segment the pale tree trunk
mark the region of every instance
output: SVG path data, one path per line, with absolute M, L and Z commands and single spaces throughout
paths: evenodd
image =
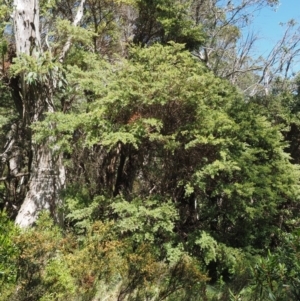
M 62 214 L 59 213 L 59 208 L 62 204 L 60 197 L 60 193 L 65 181 L 64 174 L 64 167 L 62 163 L 61 155 L 54 156 L 52 151 L 45 145 L 36 145 L 34 150 L 29 190 L 16 218 L 16 223 L 23 228 L 34 224 L 40 212 L 44 210 L 50 211 L 51 214 L 58 223 L 62 223 Z
M 35 223 L 39 214 L 42 210 L 48 210 L 57 221 L 61 223 L 61 218 L 58 213 L 60 204 L 61 206 L 60 192 L 63 187 L 65 179 L 65 171 L 62 162 L 61 155 L 55 155 L 48 145 L 50 141 L 50 139 L 42 144 L 36 144 L 33 140 L 31 146 L 32 158 L 31 162 L 29 188 L 28 192 L 16 218 L 16 223 L 22 227 L 27 227 Z M 24 54 L 34 56 L 41 52 L 40 44 L 39 21 L 39 0 L 14 0 L 14 28 L 16 48 L 16 52 L 18 56 Z M 51 96 L 51 88 L 41 82 L 34 86 L 27 84 L 24 79 L 24 75 L 20 74 L 20 81 L 21 95 L 23 106 L 23 125 L 28 128 L 34 122 L 41 120 L 46 112 L 52 112 L 53 108 Z

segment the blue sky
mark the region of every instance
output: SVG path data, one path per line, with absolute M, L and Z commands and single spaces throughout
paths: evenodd
M 256 46 L 256 50 L 261 54 L 267 54 L 282 36 L 284 32 L 284 27 L 280 26 L 280 22 L 285 23 L 291 19 L 295 19 L 300 27 L 300 0 L 280 0 L 281 3 L 275 12 L 273 8 L 265 8 L 255 14 L 254 22 L 251 29 L 259 35 L 260 39 Z

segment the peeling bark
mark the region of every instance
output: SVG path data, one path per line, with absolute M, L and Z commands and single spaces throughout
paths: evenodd
M 62 163 L 62 159 L 60 155 L 56 157 L 46 144 L 42 146 L 38 146 L 32 166 L 30 183 L 29 184 L 29 190 L 17 216 L 16 223 L 22 227 L 26 227 L 32 225 L 36 221 L 38 216 L 41 211 L 45 210 L 49 211 L 58 223 L 62 223 L 62 216 L 59 212 L 59 208 L 62 204 L 61 199 L 59 195 L 65 181 L 65 174 L 64 167 Z
M 15 222 L 22 227 L 27 227 L 34 224 L 39 214 L 43 210 L 48 210 L 51 214 L 59 223 L 63 220 L 58 213 L 58 209 L 61 204 L 60 193 L 65 181 L 65 173 L 61 155 L 55 155 L 49 146 L 49 141 L 46 141 L 42 144 L 36 144 L 32 139 L 32 135 L 30 129 L 30 125 L 35 122 L 42 120 L 46 112 L 53 112 L 53 103 L 51 97 L 52 88 L 45 83 L 37 83 L 33 86 L 26 83 L 24 79 L 25 75 L 21 74 L 19 78 L 20 93 L 23 104 L 23 125 L 27 131 L 31 147 L 32 159 L 29 168 L 30 175 L 29 188 L 24 201 L 19 211 Z M 34 57 L 41 51 L 40 44 L 39 21 L 39 0 L 14 0 L 14 26 L 16 49 L 17 55 L 29 55 Z
M 39 0 L 14 0 L 14 15 L 13 13 L 14 20 L 14 29 L 16 49 L 17 54 L 24 54 L 31 55 L 35 48 L 39 48 L 40 44 L 39 21 Z
M 60 196 L 60 191 L 64 187 L 65 179 L 65 170 L 62 161 L 62 155 L 55 153 L 49 146 L 55 137 L 50 138 L 42 144 L 36 144 L 32 139 L 32 134 L 30 128 L 30 124 L 43 120 L 45 113 L 54 112 L 53 98 L 52 96 L 55 89 L 55 83 L 50 84 L 40 82 L 30 86 L 25 80 L 25 74 L 20 74 L 16 81 L 14 95 L 19 97 L 17 103 L 22 102 L 22 121 L 28 137 L 31 150 L 31 158 L 28 169 L 30 175 L 28 192 L 16 218 L 16 223 L 22 227 L 26 227 L 34 224 L 41 210 L 48 210 L 58 223 L 62 223 L 62 215 L 59 214 L 59 208 L 62 204 Z M 17 55 L 25 54 L 34 57 L 38 56 L 41 51 L 41 42 L 39 28 L 39 0 L 14 0 L 14 27 L 16 50 Z M 81 0 L 75 17 L 73 22 L 73 26 L 77 26 L 83 17 L 85 0 Z M 61 64 L 73 41 L 69 37 L 58 59 Z

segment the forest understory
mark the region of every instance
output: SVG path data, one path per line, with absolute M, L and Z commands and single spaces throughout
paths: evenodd
M 300 46 L 300 29 L 294 19 L 286 24 L 284 34 L 267 55 L 253 53 L 260 36 L 244 31 L 253 23 L 252 15 L 264 8 L 276 9 L 280 2 L 275 0 L 41 0 L 0 0 L 0 266 L 0 301 L 241 301 L 300 301 L 300 75 L 294 67 L 299 62 Z

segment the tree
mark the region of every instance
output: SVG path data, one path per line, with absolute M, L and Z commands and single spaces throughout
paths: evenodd
M 190 12 L 190 1 L 166 1 L 156 0 L 152 1 L 146 0 L 139 0 L 137 3 L 137 12 L 138 16 L 135 21 L 135 27 L 133 41 L 135 44 L 150 45 L 156 42 L 163 44 L 173 41 L 179 43 L 185 43 L 187 49 L 192 50 L 203 44 L 205 38 L 200 24 L 195 23 Z
M 32 140 L 30 169 L 31 173 L 30 178 L 29 190 L 17 216 L 16 221 L 20 226 L 28 226 L 35 222 L 39 211 L 46 209 L 52 210 L 53 215 L 59 203 L 59 191 L 64 183 L 63 176 L 63 171 L 57 158 L 54 157 L 51 151 L 46 144 L 36 145 Z M 33 64 L 38 65 L 43 58 L 40 35 L 39 12 L 39 1 L 33 1 L 28 2 L 17 0 L 14 3 L 14 26 L 16 53 L 18 59 L 28 65 L 31 58 Z M 46 74 L 43 81 L 38 72 L 34 73 L 25 65 L 25 71 L 18 73 L 18 80 L 20 88 L 18 100 L 23 108 L 22 113 L 22 122 L 27 135 L 31 135 L 30 130 L 30 125 L 34 122 L 42 119 L 45 112 L 53 112 L 52 87 L 49 85 L 54 84 L 45 79 L 50 75 Z
M 54 139 L 53 137 L 48 140 L 38 144 L 33 140 L 31 125 L 36 122 L 41 120 L 45 117 L 45 113 L 49 113 L 54 112 L 55 108 L 54 101 L 54 95 L 58 89 L 57 85 L 62 76 L 59 64 L 53 62 L 51 53 L 44 51 L 40 31 L 40 7 L 38 1 L 31 1 L 15 0 L 13 6 L 14 6 L 13 17 L 15 48 L 16 57 L 14 67 L 10 69 L 14 76 L 10 82 L 10 87 L 12 90 L 14 101 L 18 109 L 18 116 L 17 127 L 21 129 L 24 136 L 22 146 L 27 147 L 28 169 L 30 174 L 28 191 L 16 218 L 16 223 L 23 227 L 29 226 L 35 222 L 40 211 L 49 209 L 57 221 L 61 219 L 58 215 L 58 209 L 61 204 L 60 197 L 60 193 L 65 181 L 65 172 L 61 160 L 61 154 L 56 154 L 49 147 L 49 142 Z M 20 174 L 21 166 L 20 161 L 24 160 L 24 155 L 21 154 L 21 150 L 19 145 L 9 163 L 9 168 L 14 171 L 13 176 L 17 177 L 25 175 Z M 83 10 L 84 0 L 79 5 L 73 22 L 73 26 L 77 26 L 83 15 Z M 71 46 L 71 38 L 68 38 L 60 52 L 59 61 L 61 63 Z M 12 132 L 11 142 L 8 147 L 12 148 L 17 139 L 16 134 Z M 53 123 L 48 125 L 56 127 Z
M 234 83 L 237 75 L 257 70 L 257 66 L 247 66 L 247 59 L 253 48 L 254 43 L 258 37 L 250 33 L 245 39 L 242 36 L 243 29 L 252 23 L 253 15 L 262 8 L 266 6 L 277 6 L 279 1 L 251 0 L 236 1 L 206 0 L 204 1 L 192 0 L 191 11 L 196 24 L 201 24 L 207 37 L 206 41 L 202 46 L 194 50 L 194 54 L 202 61 L 213 71 L 218 75 L 229 79 Z
M 286 24 L 281 25 L 287 27 L 283 35 L 266 56 L 255 53 L 255 47 L 258 41 L 263 38 L 254 33 L 248 33 L 244 38 L 243 33 L 244 29 L 252 23 L 255 15 L 262 7 L 269 6 L 273 7 L 278 5 L 278 1 L 245 0 L 243 1 L 225 1 L 213 0 L 203 1 L 193 0 L 191 7 L 191 13 L 196 24 L 201 24 L 203 30 L 206 35 L 206 41 L 199 47 L 193 49 L 194 55 L 200 59 L 211 70 L 217 75 L 227 79 L 233 84 L 237 86 L 248 96 L 261 95 L 268 94 L 272 88 L 272 84 L 274 79 L 279 76 L 286 78 L 292 75 L 293 71 L 292 69 L 293 63 L 297 62 L 299 55 L 299 30 L 297 29 L 295 20 L 291 20 Z
M 82 187 L 88 187 L 89 194 L 83 197 L 85 205 L 100 195 L 109 197 L 113 204 L 122 195 L 127 202 L 134 202 L 136 197 L 143 202 L 150 201 L 154 195 L 163 203 L 171 199 L 176 204 L 180 217 L 177 226 L 177 233 L 183 239 L 188 232 L 191 240 L 188 244 L 193 249 L 193 239 L 197 239 L 199 229 L 208 231 L 218 240 L 233 247 L 246 247 L 261 249 L 271 246 L 274 241 L 274 232 L 277 227 L 287 227 L 287 219 L 298 212 L 297 198 L 299 170 L 289 162 L 289 157 L 284 151 L 286 147 L 279 127 L 275 126 L 260 112 L 260 107 L 254 103 L 245 103 L 242 97 L 228 82 L 217 78 L 187 52 L 183 51 L 184 45 L 172 44 L 168 46 L 156 45 L 144 49 L 137 47 L 130 50 L 128 60 L 120 59 L 111 64 L 96 56 L 85 55 L 84 68 L 77 66 L 69 67 L 69 82 L 78 86 L 78 98 L 86 97 L 86 92 L 89 88 L 90 105 L 81 112 L 63 114 L 59 113 L 49 116 L 45 122 L 38 124 L 36 130 L 40 132 L 40 138 L 56 136 L 60 145 L 68 152 L 73 160 L 70 171 L 75 176 L 68 181 L 78 188 L 73 194 L 79 193 Z M 99 204 L 93 216 L 115 216 L 111 207 Z M 49 122 L 57 123 L 57 128 L 46 129 Z M 93 155 L 88 156 L 88 149 Z M 259 228 L 251 227 L 254 223 Z
M 14 213 L 13 206 L 19 207 L 22 197 L 27 196 L 17 218 L 17 224 L 31 224 L 36 218 L 35 212 L 48 208 L 54 213 L 60 205 L 59 192 L 64 182 L 64 169 L 61 162 L 62 156 L 58 151 L 51 150 L 48 146 L 56 140 L 53 136 L 38 144 L 34 141 L 31 127 L 35 122 L 43 120 L 45 114 L 60 110 L 65 112 L 77 109 L 73 105 L 78 101 L 77 84 L 71 85 L 65 81 L 67 65 L 77 65 L 81 68 L 86 68 L 85 56 L 95 54 L 109 56 L 111 60 L 115 60 L 114 54 L 128 56 L 128 47 L 131 42 L 148 47 L 155 43 L 166 45 L 171 41 L 182 43 L 219 76 L 226 78 L 246 91 L 250 90 L 249 85 L 244 86 L 248 78 L 259 83 L 260 74 L 253 71 L 261 67 L 248 57 L 255 38 L 248 36 L 240 50 L 236 50 L 240 37 L 241 27 L 247 23 L 244 12 L 250 9 L 257 9 L 263 5 L 274 5 L 278 1 L 247 0 L 235 5 L 218 1 L 177 1 L 172 4 L 160 0 L 152 1 L 143 0 L 135 1 L 62 1 L 31 3 L 25 10 L 24 1 L 14 1 L 14 32 L 5 31 L 5 25 L 9 19 L 9 10 L 2 8 L 2 66 L 3 81 L 12 94 L 15 113 L 15 118 L 6 124 L 7 129 L 5 134 L 7 138 L 2 155 L 2 180 L 7 188 L 5 207 L 9 206 Z M 80 107 L 92 101 L 95 94 L 88 86 L 81 98 Z M 27 213 L 32 216 L 32 220 L 27 222 L 25 217 Z M 56 123 L 50 123 L 49 127 L 55 127 Z M 262 77 L 267 73 L 262 71 Z M 44 191 L 43 197 L 40 190 Z M 90 155 L 90 151 L 84 150 Z
M 2 120 L 8 130 L 3 134 L 8 140 L 3 146 L 1 170 L 2 176 L 1 180 L 5 185 L 4 204 L 14 217 L 25 195 L 27 195 L 17 217 L 17 223 L 24 226 L 32 224 L 35 220 L 39 211 L 46 209 L 50 209 L 54 215 L 61 203 L 59 193 L 64 184 L 64 169 L 61 161 L 62 155 L 50 149 L 49 144 L 53 137 L 48 141 L 44 141 L 38 144 L 34 141 L 31 125 L 44 118 L 45 114 L 61 109 L 64 111 L 71 107 L 72 99 L 72 89 L 67 88 L 63 69 L 65 65 L 72 64 L 79 59 L 82 51 L 87 48 L 92 52 L 96 52 L 106 55 L 112 54 L 112 47 L 124 52 L 125 33 L 121 32 L 120 27 L 127 22 L 125 12 L 130 1 L 80 1 L 30 2 L 30 5 L 22 1 L 16 1 L 11 5 L 13 12 L 5 4 L 1 6 L 1 28 L 2 78 L 6 91 L 11 93 L 13 100 L 8 102 L 15 113 L 14 118 Z M 13 16 L 13 27 L 7 27 L 11 12 Z M 51 32 L 58 32 L 54 36 Z M 68 56 L 69 51 L 72 55 Z
M 289 267 L 298 254 L 293 251 L 299 242 L 287 235 L 299 226 L 299 168 L 296 163 L 298 147 L 299 82 L 277 77 L 268 96 L 256 91 L 256 98 L 245 97 L 235 86 L 250 90 L 247 79 L 258 85 L 261 74 L 253 69 L 257 61 L 249 58 L 253 40 L 252 36 L 239 48 L 240 28 L 245 20 L 242 10 L 268 3 L 260 0 L 235 1 L 234 5 L 226 1 L 178 1 L 142 0 L 91 0 L 43 1 L 24 6 L 26 0 L 16 0 L 14 8 L 14 31 L 3 30 L 0 45 L 3 98 L 0 102 L 1 137 L 8 137 L 6 142 L 0 141 L 4 151 L 1 156 L 0 200 L 12 218 L 17 209 L 17 224 L 22 226 L 37 225 L 19 233 L 4 213 L 3 223 L 10 235 L 0 237 L 5 242 L 0 264 L 2 270 L 5 296 L 11 295 L 11 300 L 39 299 L 43 300 L 90 299 L 110 294 L 121 300 L 198 300 L 200 294 L 205 300 L 249 298 L 262 291 L 260 284 L 269 282 L 283 275 L 286 281 L 280 282 L 274 292 L 281 292 L 286 282 L 296 287 L 293 294 L 298 293 L 294 277 L 299 267 L 291 268 L 292 273 L 277 273 L 277 263 L 284 260 Z M 255 256 L 263 258 L 267 250 L 283 252 L 267 269 L 264 260 L 254 268 Z M 1 11 L 1 30 L 9 19 L 9 10 Z M 54 225 L 53 218 L 61 223 L 60 208 L 65 216 L 61 227 Z M 283 56 L 282 66 L 288 66 L 291 60 Z M 52 218 L 45 214 L 37 215 L 44 210 L 50 211 Z M 250 274 L 264 268 L 262 275 Z M 277 59 L 268 66 L 276 69 Z M 297 44 L 291 50 L 297 56 Z M 290 239 L 290 247 L 281 248 Z M 263 291 L 262 296 L 267 298 L 268 290 Z

